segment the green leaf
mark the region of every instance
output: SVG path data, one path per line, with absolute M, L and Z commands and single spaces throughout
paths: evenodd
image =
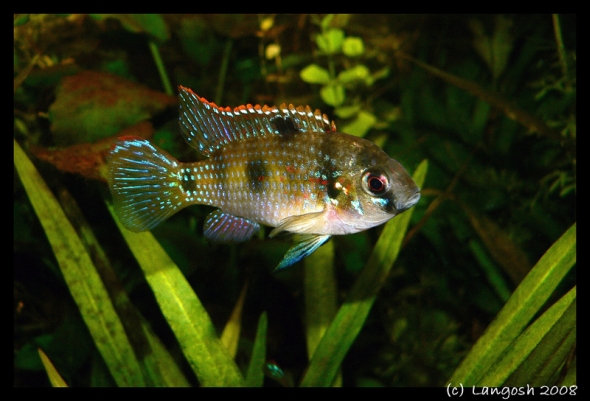
M 170 35 L 166 22 L 161 14 L 133 14 L 132 16 L 137 24 L 141 27 L 143 31 L 149 34 L 157 39 L 162 42 L 163 42 L 169 39 Z
M 243 307 L 248 285 L 246 281 L 230 317 L 223 330 L 221 337 L 221 342 L 225 345 L 230 354 L 234 359 L 237 351 L 241 328 L 241 320 Z
M 525 384 L 537 387 L 551 383 L 550 379 L 558 374 L 560 369 L 575 345 L 576 341 L 576 288 L 574 287 L 531 325 L 507 348 L 506 352 L 480 380 L 479 386 L 521 386 Z
M 364 52 L 364 43 L 362 38 L 356 37 L 348 37 L 344 40 L 342 50 L 345 55 L 349 57 L 356 57 L 362 55 Z
M 122 130 L 150 118 L 178 102 L 177 98 L 150 89 L 144 85 L 140 85 L 108 73 L 97 71 L 84 71 L 75 75 L 64 77 L 56 90 L 56 98 L 49 108 L 49 114 L 54 140 L 60 145 L 67 145 L 83 142 L 93 142 L 99 139 L 116 134 Z
M 323 101 L 328 105 L 336 107 L 341 105 L 344 101 L 346 97 L 345 90 L 342 84 L 336 83 L 331 83 L 331 84 L 323 86 L 320 91 L 320 95 Z
M 343 30 L 336 28 L 329 28 L 316 36 L 316 41 L 319 49 L 326 54 L 331 55 L 338 53 L 341 49 L 344 41 L 344 34 Z
M 474 35 L 473 44 L 477 52 L 486 62 L 493 75 L 494 79 L 497 79 L 505 69 L 508 63 L 510 54 L 513 48 L 514 38 L 512 34 L 512 29 L 513 21 L 502 15 L 496 16 L 494 33 L 490 38 L 486 33 L 483 24 L 479 21 L 475 19 L 470 21 L 470 27 Z
M 337 288 L 333 262 L 334 256 L 334 246 L 333 241 L 329 241 L 319 248 L 313 253 L 304 259 L 304 280 L 305 302 L 305 317 L 308 358 L 311 359 L 316 348 L 335 315 L 337 311 Z
M 251 358 L 247 373 L 245 386 L 252 387 L 262 387 L 264 379 L 264 370 L 263 370 L 266 358 L 266 348 L 267 326 L 267 315 L 265 311 L 259 319 L 257 331 Z
M 306 82 L 316 84 L 328 84 L 330 81 L 330 77 L 329 72 L 325 69 L 321 67 L 316 64 L 310 64 L 301 71 L 300 74 L 301 79 Z
M 357 81 L 363 81 L 370 77 L 370 71 L 366 66 L 361 64 L 346 70 L 341 71 L 336 79 L 341 83 L 346 84 L 351 83 Z
M 399 253 L 414 207 L 391 220 L 386 224 L 368 261 L 322 339 L 315 352 L 300 386 L 331 386 L 343 360 L 362 327 L 379 291 L 387 279 L 389 272 Z M 413 178 L 418 186 L 422 187 L 427 171 L 427 161 L 423 161 L 415 171 Z
M 308 358 L 311 360 L 318 345 L 332 321 L 338 309 L 337 286 L 334 264 L 334 244 L 332 240 L 328 242 L 306 258 L 304 260 L 304 281 L 305 303 L 305 320 L 307 347 Z M 341 376 L 339 374 L 334 386 L 341 386 Z
M 449 380 L 450 383 L 461 383 L 465 386 L 472 386 L 480 383 L 486 372 L 494 366 L 510 344 L 519 336 L 533 318 L 541 309 L 563 278 L 570 270 L 576 261 L 576 224 L 574 223 L 552 246 L 537 263 L 514 292 L 506 304 L 473 347 Z
M 377 120 L 377 119 L 373 114 L 363 110 L 361 110 L 353 121 L 347 124 L 342 127 L 342 131 L 355 136 L 364 137 L 369 130 L 373 127 Z
M 150 232 L 134 233 L 122 227 L 115 217 L 122 234 L 143 271 L 147 281 L 153 292 L 163 314 L 175 335 L 186 358 L 202 386 L 243 386 L 243 378 L 240 371 L 226 348 L 217 336 L 212 322 L 204 307 L 180 270 L 163 249 Z M 110 211 L 114 215 L 111 206 Z
M 66 191 L 60 191 L 59 195 L 63 210 L 74 227 L 86 249 L 92 250 L 92 256 L 96 270 L 104 282 L 113 302 L 116 311 L 124 327 L 139 363 L 145 374 L 146 385 L 157 387 L 185 387 L 189 384 L 182 371 L 168 351 L 153 331 L 144 317 L 137 309 L 131 301 L 122 284 L 119 280 L 106 255 L 72 196 Z
M 96 270 L 89 255 L 58 202 L 18 143 L 14 140 L 14 160 L 19 176 L 46 234 L 64 278 L 97 347 L 117 385 L 122 386 L 141 386 L 145 384 L 143 374 L 124 329 L 101 279 Z
M 43 334 L 37 337 L 32 341 L 25 344 L 17 352 L 14 359 L 14 365 L 15 369 L 34 370 L 39 370 L 43 369 L 43 363 L 40 358 L 38 349 L 49 349 L 55 337 L 54 333 L 50 334 Z
M 162 42 L 168 40 L 170 35 L 165 19 L 159 14 L 90 14 L 94 19 L 101 20 L 107 18 L 113 18 L 119 20 L 124 28 L 130 32 L 139 33 L 146 33 Z
M 51 361 L 43 351 L 41 348 L 38 348 L 38 352 L 41 360 L 48 376 L 51 384 L 54 387 L 69 387 L 65 381 L 61 376 Z

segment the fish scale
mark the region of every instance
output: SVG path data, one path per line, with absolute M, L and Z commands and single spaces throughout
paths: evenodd
M 310 133 L 285 144 L 278 136 L 270 139 L 253 138 L 235 143 L 235 145 L 226 147 L 211 156 L 209 160 L 181 165 L 182 188 L 187 188 L 184 193 L 191 204 L 204 204 L 221 208 L 224 212 L 242 216 L 270 226 L 277 226 L 281 220 L 294 214 L 322 211 L 327 193 L 325 182 L 328 177 L 321 177 L 321 165 L 317 163 L 313 144 L 321 140 L 320 136 Z
M 278 107 L 245 105 L 233 109 L 219 107 L 181 86 L 179 119 L 180 131 L 187 143 L 209 158 L 195 163 L 182 163 L 146 140 L 138 137 L 121 137 L 113 146 L 108 156 L 108 179 L 115 211 L 124 226 L 133 231 L 149 230 L 184 207 L 196 204 L 210 205 L 218 208 L 206 218 L 203 234 L 211 240 L 228 242 L 248 240 L 263 224 L 274 228 L 268 236 L 272 237 L 283 231 L 301 234 L 276 269 L 288 267 L 310 254 L 332 236 L 359 232 L 383 223 L 412 206 L 420 199 L 420 190 L 400 163 L 391 158 L 372 142 L 337 131 L 334 123 L 318 110 L 313 111 L 307 106 L 282 105 Z

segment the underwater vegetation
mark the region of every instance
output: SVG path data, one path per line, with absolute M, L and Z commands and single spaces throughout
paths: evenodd
M 16 14 L 14 24 L 14 386 L 370 386 L 374 387 L 455 386 L 543 386 L 576 391 L 576 15 L 190 15 Z M 123 227 L 114 212 L 107 182 L 106 157 L 118 137 L 142 137 L 186 164 L 206 160 L 185 143 L 179 129 L 179 84 L 221 106 L 294 104 L 322 110 L 343 132 L 369 140 L 406 168 L 422 194 L 419 203 L 382 225 L 349 235 L 336 235 L 304 259 L 281 271 L 273 271 L 293 243 L 288 236 L 269 237 L 272 227 L 262 225 L 249 241 L 236 244 L 211 242 L 202 228 L 214 208 L 203 205 L 188 206 L 149 231 L 134 233 Z

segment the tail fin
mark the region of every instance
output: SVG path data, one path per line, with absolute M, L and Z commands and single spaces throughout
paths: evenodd
M 156 147 L 143 138 L 129 136 L 120 138 L 115 144 L 107 158 L 108 174 L 108 181 L 114 204 L 115 211 L 123 225 L 129 230 L 137 232 L 151 229 L 164 220 L 179 210 L 188 205 L 186 201 L 180 186 L 180 179 L 181 163 L 163 150 Z

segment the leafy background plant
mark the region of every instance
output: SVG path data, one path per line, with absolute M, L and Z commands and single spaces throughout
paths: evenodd
M 480 385 L 575 384 L 576 17 L 571 15 L 469 15 L 453 16 L 353 15 L 39 15 L 14 15 L 14 123 L 15 131 L 14 232 L 14 386 L 73 385 L 247 385 L 442 386 L 457 380 Z M 180 84 L 221 105 L 294 103 L 315 106 L 335 119 L 340 130 L 372 139 L 411 171 L 426 177 L 419 205 L 380 228 L 334 239 L 302 264 L 275 275 L 272 270 L 290 244 L 285 240 L 260 237 L 238 246 L 211 244 L 202 237 L 202 223 L 211 208 L 189 207 L 149 233 L 133 237 L 119 229 L 106 204 L 109 197 L 104 181 L 104 157 L 114 136 L 129 134 L 145 136 L 187 162 L 199 158 L 178 136 L 175 86 Z M 132 355 L 123 366 L 108 358 L 110 348 Z M 93 327 L 109 328 L 99 340 Z M 91 311 L 92 299 L 106 306 Z M 110 320 L 108 325 L 93 322 L 97 316 Z M 488 345 L 510 338 L 504 347 Z M 329 347 L 344 343 L 340 354 Z M 400 254 L 379 252 L 401 248 Z

